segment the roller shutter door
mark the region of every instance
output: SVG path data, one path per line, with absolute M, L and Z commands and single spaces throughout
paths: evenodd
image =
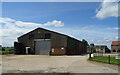
M 50 40 L 37 40 L 39 41 L 35 41 L 35 54 L 40 54 L 43 55 L 41 54 L 49 55 L 49 53 L 51 46 Z

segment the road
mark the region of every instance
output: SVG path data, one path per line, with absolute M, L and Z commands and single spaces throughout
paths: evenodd
M 89 61 L 86 59 L 88 59 L 88 55 L 78 56 L 55 56 L 39 55 L 10 55 L 8 56 L 2 56 L 2 72 L 5 73 L 51 73 L 55 72 L 58 73 L 118 73 L 118 66 L 114 65 L 112 65 L 101 63 Z

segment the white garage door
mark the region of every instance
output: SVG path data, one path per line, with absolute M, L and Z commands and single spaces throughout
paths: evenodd
M 48 55 L 50 50 L 51 46 L 50 40 L 36 40 L 35 43 L 35 54 L 44 54 Z

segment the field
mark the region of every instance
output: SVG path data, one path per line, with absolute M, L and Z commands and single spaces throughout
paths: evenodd
M 14 47 L 1 47 L 3 48 L 7 51 L 8 50 L 14 49 Z
M 4 55 L 5 54 L 9 54 L 13 53 L 13 49 L 15 48 L 11 47 L 3 47 L 1 48 L 5 50 L 4 51 L 0 51 L 0 55 L 3 54 Z
M 95 57 L 89 58 L 89 60 L 94 61 L 106 63 L 109 63 L 109 57 L 107 56 L 102 56 L 104 57 L 101 56 L 97 56 L 99 57 Z M 112 55 L 110 58 L 110 64 L 120 65 L 120 59 L 115 59 L 114 55 L 113 57 Z
M 2 53 L 2 55 L 6 54 L 10 54 L 14 52 L 12 51 L 0 51 L 0 56 Z

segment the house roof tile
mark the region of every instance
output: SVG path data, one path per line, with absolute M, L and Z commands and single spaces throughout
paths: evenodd
M 120 41 L 112 41 L 112 45 L 120 45 Z

